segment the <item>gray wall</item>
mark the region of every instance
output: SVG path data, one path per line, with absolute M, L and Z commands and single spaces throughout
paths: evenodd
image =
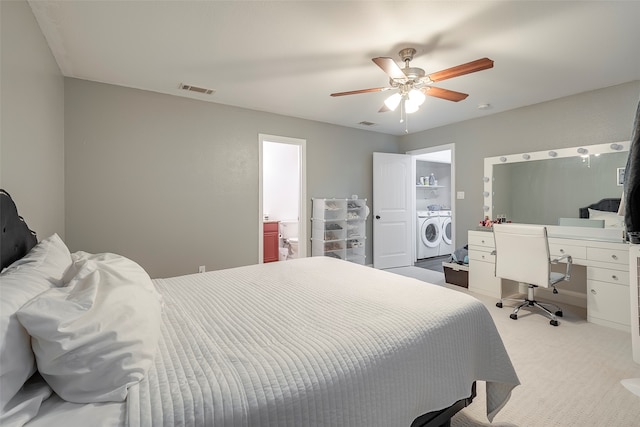
M 65 238 L 64 215 L 64 79 L 40 30 L 29 6 L 25 1 L 0 1 L 0 53 L 0 82 L 1 90 L 0 121 L 0 186 L 9 192 L 17 203 L 20 213 L 41 240 L 56 232 Z
M 521 108 L 401 137 L 400 142 L 400 153 L 420 148 L 455 143 L 455 173 L 456 191 L 465 191 L 465 199 L 455 201 L 456 248 L 467 243 L 467 230 L 475 228 L 483 216 L 483 158 L 499 155 L 620 141 L 630 140 L 634 116 L 640 96 L 640 80 Z
M 397 138 L 369 132 L 74 79 L 63 79 L 26 1 L 1 1 L 1 70 L 0 184 L 16 198 L 21 212 L 41 238 L 56 232 L 63 236 L 72 250 L 120 252 L 139 261 L 155 277 L 189 273 L 204 263 L 209 269 L 254 263 L 257 256 L 257 177 L 258 132 L 308 139 L 308 197 L 344 197 L 355 193 L 371 200 L 372 151 L 399 152 L 455 142 L 456 191 L 465 191 L 466 199 L 456 201 L 456 246 L 466 243 L 466 230 L 474 227 L 482 216 L 483 157 L 630 139 L 635 108 L 640 95 L 640 82 L 632 82 Z M 366 253 L 371 261 L 371 238 Z M 371 237 L 371 218 L 366 231 Z
M 259 243 L 258 220 L 262 215 L 258 208 L 258 133 L 307 139 L 307 180 L 308 212 L 311 197 L 347 197 L 354 194 L 372 200 L 372 152 L 397 152 L 397 138 L 393 136 L 155 93 L 82 80 L 67 78 L 65 82 L 65 158 L 67 243 L 72 251 L 116 252 L 136 260 L 155 278 L 196 272 L 200 264 L 211 270 L 256 263 Z M 367 258 L 371 260 L 371 238 L 367 248 Z M 366 233 L 371 236 L 372 229 L 369 217 Z
M 446 163 L 416 160 L 416 183 L 418 182 L 418 178 L 422 176 L 427 177 L 433 172 L 439 186 L 444 188 L 434 189 L 419 187 L 416 188 L 416 210 L 428 210 L 428 206 L 433 205 L 439 205 L 445 210 L 450 208 L 451 204 L 451 165 Z

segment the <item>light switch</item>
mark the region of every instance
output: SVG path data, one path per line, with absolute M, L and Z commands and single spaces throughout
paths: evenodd
M 465 195 L 464 191 L 458 191 L 456 197 L 458 199 L 464 199 Z

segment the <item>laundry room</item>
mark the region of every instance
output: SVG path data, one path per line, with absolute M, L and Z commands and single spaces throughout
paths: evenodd
M 439 152 L 426 153 L 416 157 L 416 203 L 417 230 L 416 242 L 417 246 L 416 255 L 417 260 L 449 255 L 453 252 L 451 219 L 452 215 L 451 190 L 452 180 L 451 149 Z

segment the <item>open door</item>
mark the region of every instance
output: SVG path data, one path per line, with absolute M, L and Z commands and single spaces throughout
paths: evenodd
M 412 170 L 411 156 L 402 154 L 380 153 L 373 153 L 373 268 L 384 269 L 412 265 L 412 223 L 415 219 L 412 212 L 411 195 Z

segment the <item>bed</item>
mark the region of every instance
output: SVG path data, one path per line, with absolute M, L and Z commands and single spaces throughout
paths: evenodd
M 381 426 L 440 426 L 473 400 L 477 380 L 486 388 L 487 416 L 490 421 L 505 404 L 519 381 L 496 327 L 483 304 L 466 293 L 323 256 L 153 280 L 133 261 L 116 254 L 70 253 L 57 234 L 37 242 L 6 192 L 2 191 L 3 252 L 25 252 L 0 273 L 2 297 L 2 342 L 0 364 L 4 392 L 0 392 L 3 425 L 53 426 L 91 425 L 138 426 Z M 13 292 L 18 296 L 11 307 L 5 306 Z
M 582 208 L 579 208 L 579 218 L 588 219 L 603 213 L 617 213 L 619 209 L 621 201 L 621 198 L 606 198 Z
M 624 229 L 624 216 L 618 214 L 621 202 L 621 198 L 605 198 L 587 206 L 579 209 L 579 218 L 595 220 L 603 220 L 604 228 L 611 229 Z

